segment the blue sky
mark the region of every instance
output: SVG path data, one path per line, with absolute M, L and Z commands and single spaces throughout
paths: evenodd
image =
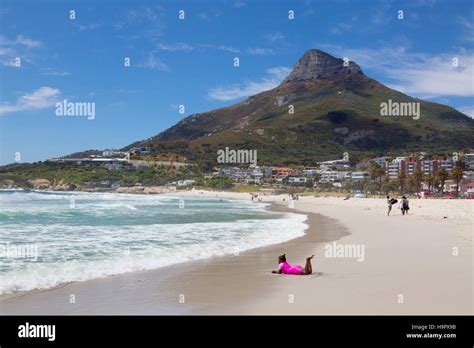
M 338 57 L 346 57 L 358 63 L 367 75 L 410 95 L 452 106 L 474 116 L 473 84 L 474 62 L 474 10 L 471 0 L 354 1 L 266 0 L 111 1 L 2 0 L 0 7 L 0 164 L 13 163 L 16 153 L 20 153 L 22 162 L 32 162 L 87 149 L 117 148 L 157 134 L 186 116 L 232 104 L 248 96 L 276 86 L 302 54 L 310 48 L 318 48 Z M 64 99 L 74 102 L 95 102 L 96 116 L 92 121 L 85 117 L 60 117 L 55 115 L 55 103 Z M 179 20 L 179 10 L 185 10 L 185 20 Z M 124 67 L 125 57 L 130 57 L 131 67 Z M 178 105 L 185 105 L 185 114 L 179 114 Z M 233 66 L 235 56 L 240 59 L 240 67 Z M 288 10 L 294 10 L 294 20 L 288 18 Z M 21 67 L 15 66 L 15 58 L 21 58 Z M 70 19 L 70 10 L 75 11 L 75 19 Z M 398 19 L 399 10 L 403 10 L 403 19 Z M 453 67 L 453 58 L 457 58 L 458 66 Z

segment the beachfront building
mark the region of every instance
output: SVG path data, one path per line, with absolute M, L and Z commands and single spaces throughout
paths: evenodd
M 219 170 L 219 172 L 218 176 L 223 177 L 227 177 L 231 179 L 236 182 L 244 182 L 246 177 L 247 177 L 247 171 L 238 167 L 224 167 Z
M 474 181 L 468 181 L 466 184 L 465 193 L 466 197 L 470 198 L 474 198 Z
M 388 162 L 385 157 L 377 157 L 379 158 L 374 158 L 369 161 L 375 163 L 379 166 L 383 168 L 386 168 Z
M 430 160 L 424 160 L 420 161 L 420 170 L 426 175 L 433 175 L 437 167 L 434 161 Z
M 106 158 L 108 157 L 112 158 L 117 157 L 124 157 L 129 159 L 129 152 L 125 152 L 112 149 L 110 150 L 104 150 L 102 153 L 102 157 Z
M 294 173 L 293 172 L 290 168 L 284 167 L 274 167 L 272 168 L 271 169 L 271 178 L 272 180 L 277 182 L 281 182 L 290 175 Z
M 414 174 L 420 167 L 420 165 L 419 161 L 414 160 L 410 158 L 405 162 L 406 161 L 402 161 L 402 165 L 404 163 L 405 165 L 405 169 L 404 167 L 405 174 L 410 175 Z
M 307 182 L 307 178 L 303 176 L 304 177 L 294 176 L 289 176 L 288 179 L 288 183 L 291 184 L 303 184 Z
M 176 184 L 181 187 L 190 186 L 194 184 L 195 182 L 195 180 L 178 180 Z
M 322 171 L 318 169 L 320 168 L 314 167 L 305 167 L 303 170 L 303 175 L 309 177 L 315 176 L 316 175 L 320 173 Z
M 322 183 L 327 182 L 336 182 L 344 180 L 347 180 L 352 178 L 351 172 L 345 171 L 338 171 L 326 170 L 321 172 L 321 177 L 319 181 L 320 182 Z
M 359 172 L 352 172 L 351 177 L 352 180 L 361 180 L 368 179 L 370 178 L 370 174 L 367 172 L 361 171 L 357 171 Z
M 400 169 L 400 162 L 395 160 L 391 161 L 392 162 L 387 163 L 386 170 L 386 175 L 391 179 L 396 179 L 398 176 L 401 170 Z
M 258 166 L 254 167 L 245 168 L 235 167 L 227 167 L 221 168 L 213 175 L 220 177 L 227 177 L 235 182 L 249 184 L 262 184 L 266 177 L 270 176 L 270 172 L 269 167 L 261 167 Z
M 466 164 L 469 169 L 474 169 L 474 153 L 467 153 L 469 154 L 465 154 L 464 156 Z
M 398 157 L 392 161 L 387 163 L 386 167 L 386 173 L 390 179 L 396 179 L 402 172 L 406 175 L 411 175 L 420 170 L 425 175 L 435 175 L 437 171 L 443 168 L 450 172 L 457 166 L 464 167 L 464 163 L 463 162 L 442 156 L 439 156 L 434 159 L 416 159 L 413 157 Z
M 465 171 L 464 174 L 464 178 L 470 181 L 474 180 L 474 171 Z
M 150 154 L 152 151 L 151 147 L 134 147 L 130 149 L 130 152 L 133 154 L 137 154 L 141 155 L 146 154 Z
M 349 162 L 349 153 L 345 152 L 342 159 L 332 160 L 320 162 L 318 162 L 320 169 L 336 168 L 339 169 L 349 168 L 350 167 Z
M 248 184 L 259 184 L 263 183 L 264 176 L 264 172 L 257 166 L 253 168 L 249 168 L 248 174 L 245 179 L 245 183 Z

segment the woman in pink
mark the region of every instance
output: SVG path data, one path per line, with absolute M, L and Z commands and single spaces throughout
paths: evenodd
M 293 266 L 289 265 L 286 260 L 286 254 L 284 254 L 278 257 L 279 270 L 273 270 L 272 273 L 284 274 L 301 275 L 307 275 L 312 274 L 312 270 L 311 259 L 315 256 L 313 255 L 311 256 L 306 259 L 306 264 L 304 270 L 301 265 L 297 265 Z

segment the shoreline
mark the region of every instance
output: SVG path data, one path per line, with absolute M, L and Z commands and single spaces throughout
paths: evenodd
M 277 268 L 275 258 L 283 252 L 297 254 L 303 249 L 309 255 L 317 244 L 338 239 L 348 234 L 342 227 L 331 233 L 326 226 L 332 225 L 336 222 L 313 213 L 306 213 L 308 227 L 304 235 L 285 242 L 251 249 L 235 255 L 219 256 L 176 264 L 156 269 L 125 273 L 112 276 L 62 284 L 50 289 L 40 289 L 0 296 L 0 313 L 12 315 L 31 314 L 61 315 L 66 314 L 123 314 L 127 315 L 136 314 L 239 314 L 233 309 L 235 304 L 244 305 L 252 294 L 262 293 L 268 281 L 273 279 L 276 287 L 278 275 L 271 274 L 270 271 Z M 226 286 L 229 280 L 225 274 L 230 274 L 236 284 L 248 283 L 249 277 L 253 279 L 247 288 L 238 287 L 219 298 L 207 288 L 211 282 L 214 289 Z M 300 213 L 279 204 L 271 203 L 266 209 L 277 212 Z M 70 304 L 67 300 L 73 293 L 77 304 Z M 150 302 L 139 299 L 141 293 L 145 293 Z M 154 289 L 159 290 L 160 295 L 153 294 Z M 63 303 L 57 306 L 51 305 L 59 301 Z M 321 276 L 316 271 L 311 277 Z M 105 294 L 113 295 L 112 301 Z M 117 303 L 121 303 L 122 307 L 117 309 Z M 184 303 L 180 303 L 183 299 L 180 295 L 184 295 Z M 194 289 L 206 289 L 205 292 Z M 304 263 L 302 256 L 299 263 Z
M 271 188 L 271 191 L 261 191 L 261 187 L 255 191 L 223 191 L 218 189 L 212 190 L 209 188 L 203 188 L 195 187 L 177 190 L 176 187 L 160 186 L 133 186 L 131 187 L 107 188 L 84 188 L 71 190 L 50 188 L 42 188 L 0 187 L 0 191 L 13 191 L 28 192 L 51 193 L 103 193 L 118 194 L 145 195 L 195 195 L 201 192 L 208 196 L 213 194 L 217 197 L 230 197 L 234 195 L 243 195 L 247 196 L 252 193 L 269 196 L 287 196 L 289 193 L 283 193 L 277 188 Z M 353 192 L 339 191 L 316 191 L 308 191 L 312 194 L 316 194 L 321 197 L 341 198 L 346 197 L 355 198 Z M 419 199 L 425 200 L 446 201 L 456 200 L 461 201 L 471 200 L 465 197 L 451 198 L 447 196 L 440 197 L 432 196 L 428 196 Z M 364 199 L 385 199 L 385 194 L 365 194 Z M 306 191 L 298 193 L 301 197 L 313 197 L 310 195 L 304 195 Z M 393 197 L 400 197 L 403 195 L 399 193 Z M 409 195 L 408 198 L 412 199 L 416 198 Z M 246 200 L 246 198 L 240 197 L 238 199 Z
M 249 250 L 239 254 L 188 262 L 153 270 L 129 273 L 103 278 L 66 284 L 54 289 L 34 291 L 0 300 L 0 313 L 7 314 L 134 314 L 142 315 L 219 314 L 451 314 L 473 314 L 472 231 L 472 212 L 474 205 L 469 201 L 454 201 L 412 200 L 410 215 L 403 218 L 394 208 L 393 216 L 386 217 L 385 201 L 374 199 L 349 199 L 303 197 L 294 203 L 296 209 L 289 209 L 283 200 L 287 195 L 263 196 L 263 203 L 272 203 L 270 209 L 307 214 L 309 226 L 304 236 L 282 243 Z M 302 264 L 307 256 L 316 254 L 313 266 L 314 273 L 310 276 L 292 276 L 271 274 L 269 270 L 277 268 L 276 257 L 285 252 L 290 264 Z M 334 240 L 344 244 L 361 244 L 365 246 L 365 261 L 359 262 L 353 258 L 329 258 L 324 256 L 324 247 Z M 173 193 L 172 195 L 251 200 L 249 193 L 203 191 Z M 72 293 L 76 296 L 76 304 L 70 304 L 68 299 Z M 453 257 L 452 249 L 456 245 L 460 255 Z M 397 303 L 398 295 L 403 295 L 404 303 Z M 294 302 L 289 302 L 290 294 Z

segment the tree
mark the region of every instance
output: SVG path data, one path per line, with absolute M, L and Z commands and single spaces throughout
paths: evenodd
M 391 193 L 396 192 L 398 188 L 398 184 L 397 180 L 391 180 L 389 179 L 385 181 L 384 186 L 384 190 L 387 195 L 388 195 Z
M 423 174 L 420 169 L 417 169 L 413 174 L 413 183 L 414 187 L 413 187 L 415 192 L 419 192 L 421 188 L 422 178 L 423 180 Z
M 445 193 L 444 192 L 444 186 L 446 181 L 449 177 L 449 174 L 445 168 L 441 168 L 436 174 L 438 180 L 441 186 L 441 194 Z
M 401 172 L 398 176 L 398 186 L 399 188 L 401 193 L 403 194 L 403 192 L 405 189 L 406 185 L 406 181 L 407 177 L 405 173 L 403 172 Z
M 374 181 L 374 185 L 371 185 L 371 193 L 372 191 L 376 191 L 378 192 L 382 191 L 383 184 L 383 180 L 385 176 L 385 167 L 381 166 L 374 162 L 373 161 L 369 170 L 371 176 Z M 378 183 L 376 185 L 375 182 L 377 179 Z
M 317 173 L 315 174 L 314 174 L 313 178 L 313 182 L 315 183 L 319 182 L 319 181 L 321 178 L 321 174 Z
M 436 188 L 438 188 L 439 191 L 439 185 L 440 185 L 438 176 L 436 175 L 434 176 L 433 177 L 433 186 L 431 187 Z
M 428 194 L 431 194 L 431 190 L 433 186 L 434 182 L 434 179 L 432 175 L 430 174 L 423 176 L 423 181 L 427 184 L 428 188 Z
M 380 186 L 382 183 L 382 179 L 385 174 L 385 169 L 381 166 L 374 162 L 372 162 L 370 169 L 370 173 L 371 177 L 374 181 L 378 179 Z
M 406 190 L 410 193 L 416 192 L 416 184 L 414 175 L 408 175 L 406 181 Z
M 454 181 L 456 185 L 456 197 L 458 197 L 459 193 L 459 185 L 463 178 L 464 172 L 462 168 L 458 166 L 456 166 L 453 170 L 451 174 L 451 177 Z
M 380 167 L 378 170 L 378 174 L 379 182 L 380 186 L 382 184 L 382 180 L 386 175 L 386 171 L 384 167 Z
M 308 178 L 305 183 L 304 186 L 307 188 L 313 188 L 314 184 L 313 180 Z
M 374 182 L 377 178 L 379 165 L 377 163 L 373 162 L 372 161 L 369 171 L 370 175 L 373 181 L 374 179 Z

